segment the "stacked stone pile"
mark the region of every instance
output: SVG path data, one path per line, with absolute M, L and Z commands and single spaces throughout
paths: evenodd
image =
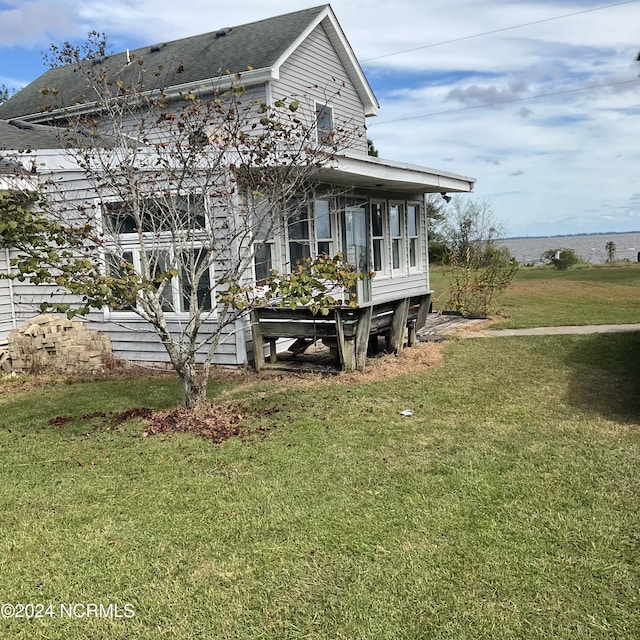
M 9 331 L 7 355 L 4 362 L 10 361 L 11 370 L 16 373 L 46 372 L 53 370 L 68 374 L 93 374 L 103 372 L 112 355 L 110 339 L 96 331 L 86 328 L 82 323 L 72 321 L 63 316 L 44 314 L 31 319 L 21 327 Z

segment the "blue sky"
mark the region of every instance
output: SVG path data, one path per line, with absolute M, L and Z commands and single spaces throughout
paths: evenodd
M 530 235 L 639 230 L 640 222 L 640 65 L 635 60 L 640 50 L 640 0 L 622 2 L 586 0 L 487 0 L 480 4 L 474 0 L 336 0 L 331 4 L 382 105 L 378 116 L 370 121 L 369 134 L 383 157 L 477 177 L 475 198 L 488 202 L 509 235 Z M 106 33 L 114 51 L 202 33 L 320 4 L 321 0 L 239 0 L 233 4 L 203 0 L 0 0 L 0 83 L 16 89 L 34 79 L 45 69 L 41 55 L 52 42 L 80 41 L 91 29 Z

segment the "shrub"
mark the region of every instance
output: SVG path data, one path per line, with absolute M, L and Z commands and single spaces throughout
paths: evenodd
M 447 303 L 447 308 L 454 310 L 465 316 L 478 316 L 485 317 L 496 310 L 496 300 L 506 289 L 513 279 L 518 268 L 518 263 L 511 255 L 507 247 L 501 248 L 492 248 L 470 260 L 466 254 L 462 255 L 454 249 L 449 256 L 449 265 L 451 269 L 450 280 L 450 297 Z
M 572 249 L 564 248 L 560 249 L 552 249 L 548 250 L 542 254 L 542 260 L 544 260 L 546 264 L 552 265 L 559 270 L 566 270 L 570 267 L 584 262 L 580 256 Z

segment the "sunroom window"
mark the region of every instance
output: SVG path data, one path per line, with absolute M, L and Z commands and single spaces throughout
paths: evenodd
M 315 200 L 313 204 L 314 212 L 314 224 L 316 243 L 316 256 L 323 255 L 332 256 L 334 253 L 334 246 L 333 223 L 330 208 L 330 204 L 328 200 Z
M 289 254 L 290 264 L 292 269 L 306 257 L 311 257 L 310 236 L 310 227 L 309 212 L 305 206 L 302 210 L 295 212 L 288 220 Z
M 409 264 L 410 268 L 414 268 L 418 266 L 420 262 L 419 247 L 419 205 L 409 204 L 407 206 L 407 233 L 409 253 Z
M 385 225 L 384 221 L 385 213 L 385 204 L 381 202 L 371 202 L 370 207 L 371 250 L 373 271 L 380 273 L 384 271 L 386 267 L 385 253 Z
M 392 249 L 392 268 L 394 271 L 404 268 L 403 260 L 404 258 L 404 245 L 402 217 L 403 209 L 403 204 L 390 204 L 390 233 Z

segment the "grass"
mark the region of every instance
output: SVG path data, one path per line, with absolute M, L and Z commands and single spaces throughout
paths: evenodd
M 219 445 L 187 435 L 142 438 L 139 420 L 108 429 L 87 418 L 54 427 L 46 423 L 57 415 L 83 416 L 97 411 L 122 411 L 137 406 L 166 407 L 180 399 L 179 385 L 169 378 L 73 382 L 22 391 L 15 385 L 0 396 L 0 499 L 3 517 L 0 539 L 0 590 L 3 602 L 134 604 L 135 616 L 129 619 L 70 619 L 0 620 L 0 637 L 73 640 L 82 638 L 193 639 L 197 638 L 350 639 L 634 639 L 640 636 L 639 508 L 640 504 L 640 402 L 638 396 L 640 334 L 460 340 L 445 346 L 443 364 L 390 379 L 359 383 L 352 378 L 310 381 L 264 379 L 249 387 L 212 387 L 211 395 L 235 396 L 253 423 L 271 428 L 266 439 L 231 440 Z M 407 407 L 415 413 L 410 419 L 399 415 Z
M 498 302 L 502 313 L 506 318 L 495 323 L 491 328 L 526 328 L 530 327 L 599 324 L 623 324 L 640 322 L 640 263 L 619 263 L 614 265 L 583 266 L 565 271 L 560 271 L 546 267 L 521 267 L 511 285 Z M 447 280 L 446 271 L 435 267 L 432 271 L 432 288 L 436 291 L 434 303 L 435 309 L 441 309 L 447 298 Z

